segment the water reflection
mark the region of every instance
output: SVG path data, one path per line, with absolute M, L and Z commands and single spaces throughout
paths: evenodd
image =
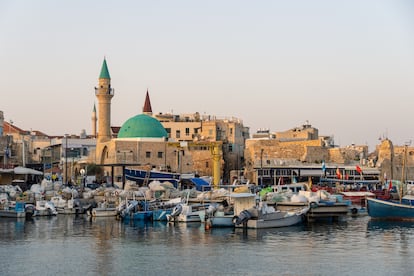
M 306 227 L 303 225 L 300 225 L 296 226 L 285 227 L 277 228 L 259 229 L 255 229 L 235 228 L 234 230 L 235 234 L 240 237 L 241 240 L 247 241 L 251 240 L 258 241 L 262 240 L 276 236 L 281 237 L 289 237 L 294 236 L 299 232 L 303 231 Z
M 348 220 L 344 222 L 316 223 L 281 228 L 267 229 L 214 228 L 206 230 L 203 223 L 127 222 L 118 221 L 113 218 L 89 218 L 81 216 L 60 216 L 54 217 L 41 217 L 23 221 L 0 219 L 0 275 L 22 275 L 35 274 L 44 271 L 48 274 L 130 275 L 157 275 L 165 273 L 167 266 L 169 274 L 192 275 L 200 273 L 222 275 L 234 274 L 249 275 L 282 275 L 325 275 L 335 273 L 342 275 L 365 275 L 366 263 L 376 263 L 370 270 L 372 274 L 385 275 L 392 271 L 400 275 L 413 275 L 412 258 L 414 251 L 414 223 L 398 222 L 371 221 L 368 217 Z M 20 260 L 22 255 L 26 257 L 17 265 L 10 266 L 9 259 Z
M 406 221 L 391 221 L 393 222 L 382 220 L 378 220 L 370 219 L 368 222 L 367 229 L 370 231 L 378 231 L 399 230 L 410 230 L 414 229 L 414 222 Z

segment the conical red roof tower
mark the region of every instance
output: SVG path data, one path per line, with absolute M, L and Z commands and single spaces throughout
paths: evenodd
M 150 100 L 149 96 L 148 89 L 147 89 L 145 101 L 143 109 L 143 113 L 145 114 L 152 115 L 152 109 Z

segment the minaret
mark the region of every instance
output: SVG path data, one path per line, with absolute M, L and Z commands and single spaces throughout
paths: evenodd
M 114 89 L 111 88 L 109 71 L 108 71 L 107 65 L 105 57 L 103 63 L 99 78 L 98 87 L 95 87 L 95 92 L 98 102 L 98 129 L 97 142 L 105 142 L 111 140 L 111 130 L 110 128 L 111 124 L 110 120 L 111 116 L 111 100 L 114 95 Z
M 95 139 L 97 136 L 97 130 L 96 132 L 97 120 L 96 110 L 96 106 L 95 103 L 93 109 L 92 114 L 92 118 L 91 116 L 92 122 L 92 135 Z
M 143 113 L 148 115 L 151 116 L 152 116 L 152 109 L 150 100 L 149 96 L 148 89 L 147 90 L 144 106 L 143 109 Z
M 3 130 L 4 118 L 3 111 L 0 111 L 0 137 L 4 136 L 3 135 Z

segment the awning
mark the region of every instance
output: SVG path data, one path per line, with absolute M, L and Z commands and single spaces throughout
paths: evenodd
M 1 169 L 0 167 L 0 173 L 12 173 L 15 171 L 12 169 Z
M 304 177 L 309 176 L 323 176 L 323 172 L 322 169 L 313 169 L 315 170 L 307 169 L 300 169 L 300 176 L 306 176 Z
M 210 190 L 211 187 L 208 182 L 207 183 L 204 179 L 198 178 L 190 178 L 191 182 L 195 184 L 196 190 L 201 191 L 205 191 Z
M 24 167 L 15 167 L 13 170 L 14 174 L 26 174 L 39 175 L 43 175 L 43 173 L 39 171 L 32 169 Z

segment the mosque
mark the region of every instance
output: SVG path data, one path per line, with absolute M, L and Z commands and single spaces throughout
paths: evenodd
M 114 181 L 124 181 L 123 176 L 124 167 L 149 170 L 154 169 L 183 173 L 196 173 L 203 176 L 215 176 L 217 184 L 221 175 L 222 153 L 217 141 L 210 141 L 183 143 L 170 138 L 166 130 L 159 120 L 152 116 L 152 109 L 148 91 L 147 92 L 142 113 L 126 120 L 116 133 L 116 129 L 111 128 L 111 100 L 114 96 L 114 90 L 111 86 L 111 80 L 106 60 L 104 59 L 98 81 L 98 87 L 95 87 L 95 93 L 98 103 L 98 114 L 94 108 L 92 116 L 92 135 L 96 137 L 95 161 L 98 165 L 103 166 L 105 175 L 114 177 Z

